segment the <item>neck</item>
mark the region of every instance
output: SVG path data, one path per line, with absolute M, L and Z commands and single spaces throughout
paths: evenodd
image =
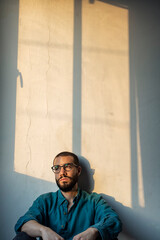
M 78 192 L 78 184 L 75 184 L 74 188 L 70 191 L 69 192 L 65 192 L 61 190 L 61 191 L 63 195 L 68 201 L 71 205 L 73 202 L 73 200 L 76 196 Z

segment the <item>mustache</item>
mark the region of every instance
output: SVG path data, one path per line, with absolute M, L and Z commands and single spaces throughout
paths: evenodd
M 64 178 L 74 179 L 72 177 L 66 176 L 65 175 L 61 176 L 57 181 L 59 182 L 62 178 L 66 177 Z

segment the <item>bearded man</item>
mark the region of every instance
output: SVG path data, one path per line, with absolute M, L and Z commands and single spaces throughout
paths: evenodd
M 112 240 L 116 238 L 121 230 L 121 222 L 117 214 L 105 201 L 99 194 L 93 193 L 90 194 L 82 190 L 78 186 L 78 179 L 82 169 L 81 168 L 78 157 L 74 153 L 68 152 L 60 152 L 54 159 L 52 169 L 55 175 L 55 179 L 59 189 L 58 191 L 44 194 L 38 197 L 30 208 L 26 213 L 26 214 L 19 219 L 15 226 L 15 230 L 17 234 L 14 240 L 32 240 L 37 238 L 35 237 L 40 237 L 44 240 L 94 240 L 98 239 L 107 240 Z

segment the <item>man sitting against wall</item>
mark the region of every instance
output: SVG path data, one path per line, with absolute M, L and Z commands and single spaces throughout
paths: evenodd
M 14 240 L 29 240 L 37 238 L 35 237 L 40 237 L 44 240 L 94 240 L 98 239 L 107 240 L 117 239 L 116 238 L 121 230 L 121 222 L 118 216 L 104 200 L 99 194 L 93 193 L 90 194 L 78 188 L 78 179 L 81 172 L 81 168 L 78 157 L 74 153 L 68 152 L 60 152 L 54 159 L 52 169 L 55 175 L 55 179 L 59 189 L 58 191 L 44 194 L 38 197 L 30 208 L 26 213 L 26 214 L 19 219 L 15 226 L 15 230 L 17 234 Z

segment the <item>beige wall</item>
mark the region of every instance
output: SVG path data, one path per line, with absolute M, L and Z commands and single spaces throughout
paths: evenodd
M 17 81 L 15 155 L 15 171 L 49 181 L 53 181 L 53 176 L 50 170 L 53 157 L 60 151 L 67 150 L 72 151 L 73 111 L 72 113 L 73 97 L 73 30 L 74 22 L 73 1 L 30 1 L 20 0 L 19 17 L 18 52 L 18 67 L 22 79 Z M 82 73 L 81 82 L 82 86 L 81 95 L 82 112 L 81 129 L 82 138 L 81 143 L 81 153 L 77 153 L 88 159 L 91 165 L 95 170 L 94 180 L 95 180 L 94 191 L 105 193 L 115 197 L 119 201 L 128 206 L 131 206 L 130 138 L 129 99 L 129 80 L 128 25 L 128 10 L 97 1 L 93 5 L 85 0 L 82 3 L 81 21 L 82 25 L 82 43 Z
M 73 49 L 73 1 L 28 1 L 20 0 L 19 17 L 18 52 L 18 68 L 22 76 L 23 86 L 17 81 L 16 128 L 15 149 L 15 171 L 32 176 L 51 181 L 53 181 L 53 177 L 50 168 L 52 164 L 52 160 L 56 153 L 64 149 L 71 149 L 72 145 L 72 91 Z
M 126 205 L 131 206 L 131 197 L 130 154 L 130 138 L 129 140 L 130 130 L 129 103 L 129 69 L 128 28 L 128 10 L 102 2 L 97 1 L 93 4 L 89 4 L 88 0 L 83 2 L 82 27 L 83 50 L 82 53 L 82 155 L 88 159 L 95 170 L 95 191 L 101 192 L 115 197 L 118 201 L 122 202 Z
M 159 211 L 160 207 L 159 194 L 160 164 L 159 157 L 160 153 L 159 106 L 160 99 L 159 90 L 159 54 L 160 50 L 159 43 L 160 30 L 159 7 L 155 1 L 99 0 L 94 1 L 82 0 L 82 7 L 79 0 L 40 1 L 36 0 L 1 0 L 0 5 L 1 12 L 0 19 L 1 32 L 0 97 L 1 111 L 0 118 L 1 124 L 0 147 L 1 157 L 0 166 L 1 188 L 0 208 L 1 213 L 0 224 L 3 228 L 1 230 L 1 239 L 13 239 L 15 222 L 28 208 L 36 197 L 45 192 L 57 190 L 53 175 L 50 169 L 54 155 L 63 150 L 74 151 L 88 160 L 90 167 L 85 161 L 86 166 L 95 170 L 93 190 L 101 193 L 111 206 L 115 208 L 123 222 L 123 232 L 120 236 L 119 240 L 142 240 L 159 239 L 160 233 Z M 93 184 L 91 173 L 88 179 L 83 179 L 82 184 Z

